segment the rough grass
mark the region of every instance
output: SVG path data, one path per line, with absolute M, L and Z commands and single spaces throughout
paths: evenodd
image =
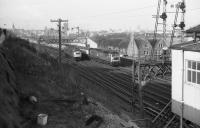
M 0 86 L 0 127 L 3 128 L 36 128 L 41 126 L 36 125 L 36 120 L 37 114 L 42 113 L 47 113 L 49 116 L 48 124 L 46 127 L 50 128 L 52 127 L 56 128 L 61 127 L 65 127 L 76 128 L 84 126 L 83 114 L 80 108 L 81 101 L 80 96 L 80 92 L 76 85 L 73 84 L 72 79 L 67 76 L 74 73 L 70 68 L 63 68 L 61 73 L 57 68 L 52 67 L 55 65 L 48 63 L 48 59 L 45 60 L 43 56 L 38 55 L 36 50 L 28 41 L 18 38 L 12 37 L 7 39 L 3 43 L 3 47 L 0 48 L 0 79 L 1 77 Z M 38 103 L 34 105 L 30 103 L 28 97 L 33 95 L 37 97 Z M 49 57 L 46 53 L 45 57 L 47 58 Z

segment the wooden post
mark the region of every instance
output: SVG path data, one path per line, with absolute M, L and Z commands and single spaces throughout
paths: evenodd
M 142 90 L 141 77 L 141 71 L 140 62 L 141 64 L 140 59 L 140 50 L 139 48 L 138 59 L 138 85 L 139 83 L 138 87 L 139 85 L 138 90 L 139 100 L 140 106 L 140 110 L 141 118 L 144 118 L 144 109 L 143 111 L 144 107 L 143 109 L 143 103 Z
M 133 95 L 137 92 L 134 91 L 136 85 L 135 84 L 135 66 L 136 68 L 134 57 L 134 43 L 133 45 L 134 38 L 132 32 L 131 34 L 131 40 L 133 49 L 132 53 L 133 51 L 132 56 L 132 91 L 131 89 L 132 93 L 132 112 L 136 111 L 135 110 L 135 107 L 136 95 Z
M 63 20 L 60 18 L 57 20 L 50 20 L 50 22 L 58 22 L 58 26 L 59 38 L 59 65 L 61 69 L 61 23 L 64 22 L 68 22 L 68 20 Z
M 134 93 L 135 85 L 135 61 L 133 56 L 132 65 L 132 112 L 136 111 L 135 110 L 135 103 L 136 97 L 134 96 L 135 92 Z

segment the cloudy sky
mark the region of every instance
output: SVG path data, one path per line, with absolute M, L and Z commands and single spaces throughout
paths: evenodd
M 45 26 L 50 27 L 56 27 L 55 23 L 51 23 L 49 19 L 58 19 L 56 18 L 68 19 L 70 27 L 79 26 L 83 29 L 96 30 L 109 29 L 136 30 L 134 29 L 147 30 L 153 30 L 154 28 L 155 19 L 152 18 L 152 15 L 156 13 L 157 4 L 157 0 L 0 0 L 0 27 L 11 27 L 13 23 L 17 28 L 32 29 L 44 29 Z M 186 19 L 185 17 L 187 28 L 195 25 L 200 24 L 200 0 L 186 0 Z M 176 3 L 182 0 L 168 0 L 168 11 L 174 11 L 174 8 L 171 8 L 171 5 Z M 170 29 L 174 18 L 174 14 L 168 14 L 168 26 Z

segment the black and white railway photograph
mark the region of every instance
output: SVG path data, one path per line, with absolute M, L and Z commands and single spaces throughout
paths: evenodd
M 0 0 L 0 128 L 200 128 L 200 0 Z

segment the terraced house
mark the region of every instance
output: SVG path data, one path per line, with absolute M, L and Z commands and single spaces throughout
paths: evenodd
M 141 58 L 148 57 L 150 57 L 152 51 L 152 47 L 149 41 L 143 37 L 134 37 L 134 34 L 131 34 L 130 39 L 130 40 L 127 50 L 127 55 L 130 56 L 135 56 L 133 57 L 138 58 L 139 54 Z

